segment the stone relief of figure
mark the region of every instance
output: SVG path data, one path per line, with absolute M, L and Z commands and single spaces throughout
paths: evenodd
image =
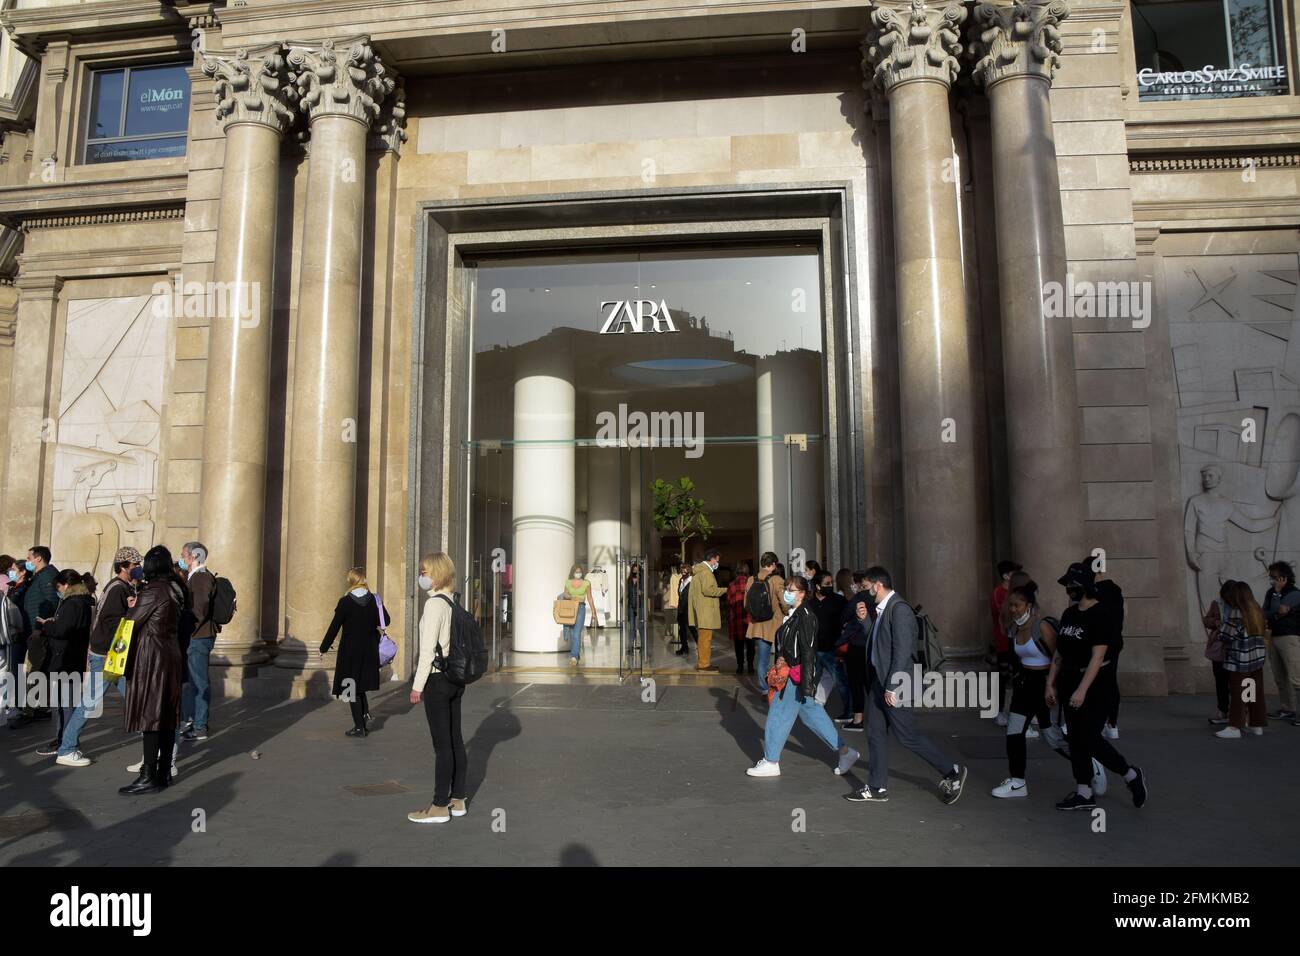
M 1203 614 L 1217 597 L 1223 581 L 1228 576 L 1229 564 L 1235 557 L 1228 551 L 1228 525 L 1232 524 L 1245 531 L 1255 533 L 1270 531 L 1277 526 L 1279 507 L 1267 516 L 1256 517 L 1248 514 L 1221 490 L 1223 471 L 1219 465 L 1209 464 L 1201 468 L 1202 492 L 1193 496 L 1187 501 L 1184 523 L 1184 534 L 1187 562 L 1196 575 L 1199 604 Z

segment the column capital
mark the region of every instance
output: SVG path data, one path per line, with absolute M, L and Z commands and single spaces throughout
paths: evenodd
M 282 43 L 277 42 L 251 50 L 240 48 L 233 57 L 214 55 L 203 57 L 202 74 L 215 79 L 214 91 L 217 102 L 216 115 L 225 130 L 238 123 L 253 123 L 266 126 L 282 135 L 292 124 L 296 115 L 294 109 L 298 94 L 288 62 L 288 50 Z
M 1066 0 L 1033 3 L 1026 0 L 1018 0 L 1010 5 L 981 2 L 975 8 L 977 39 L 972 48 L 972 56 L 975 60 L 973 74 L 987 89 L 1001 80 L 1017 76 L 1038 77 L 1050 83 L 1059 65 L 1062 46 L 1058 25 L 1069 16 L 1069 6 Z
M 318 46 L 292 45 L 288 58 L 295 74 L 299 96 L 299 108 L 308 115 L 310 123 L 323 116 L 347 116 L 370 126 L 380 114 L 381 103 L 395 89 L 395 79 L 374 50 L 368 37 L 360 37 L 338 43 L 328 38 Z
M 377 151 L 389 152 L 399 156 L 402 144 L 407 141 L 408 135 L 405 128 L 406 122 L 406 106 L 404 82 L 398 78 L 391 96 L 385 100 L 371 130 L 370 148 Z
M 911 0 L 907 11 L 880 5 L 873 8 L 871 14 L 873 28 L 861 46 L 863 71 L 868 77 L 867 85 L 889 94 L 897 86 L 910 81 L 924 80 L 951 85 L 961 68 L 958 57 L 961 52 L 960 29 L 968 13 L 959 2 L 928 3 L 923 0 Z

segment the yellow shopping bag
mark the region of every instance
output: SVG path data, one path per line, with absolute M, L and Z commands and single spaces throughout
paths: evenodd
M 105 662 L 104 675 L 109 682 L 114 682 L 125 675 L 126 666 L 131 644 L 132 635 L 135 621 L 123 618 L 119 623 L 109 649 L 109 653 Z

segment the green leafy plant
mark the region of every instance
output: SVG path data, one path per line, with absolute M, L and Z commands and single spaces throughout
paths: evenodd
M 661 532 L 672 532 L 678 536 L 680 548 L 679 560 L 685 563 L 688 540 L 698 536 L 707 542 L 712 526 L 705 509 L 705 501 L 694 496 L 695 485 L 690 478 L 683 476 L 674 483 L 656 478 L 652 487 L 654 499 L 653 521 L 656 529 Z

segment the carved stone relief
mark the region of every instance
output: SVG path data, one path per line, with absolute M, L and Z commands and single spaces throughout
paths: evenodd
M 91 570 L 101 584 L 111 576 L 111 564 L 116 548 L 131 544 L 143 553 L 155 543 L 158 494 L 157 478 L 168 319 L 153 307 L 154 297 L 148 295 L 70 301 L 68 309 L 54 455 L 53 553 L 56 566 Z
M 1184 502 L 1184 543 L 1189 579 L 1188 635 L 1192 643 L 1204 639 L 1198 616 L 1217 595 L 1223 579 L 1245 580 L 1260 598 L 1268 584 L 1266 565 L 1274 560 L 1300 560 L 1300 318 L 1295 311 L 1300 262 L 1295 254 L 1167 258 L 1164 264 L 1178 402 L 1178 432 L 1181 491 Z

